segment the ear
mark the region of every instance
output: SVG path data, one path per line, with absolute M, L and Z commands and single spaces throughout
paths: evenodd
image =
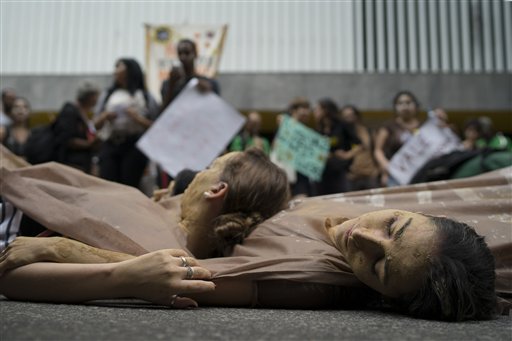
M 227 195 L 228 191 L 228 184 L 225 182 L 220 182 L 210 187 L 209 191 L 204 192 L 204 197 L 207 199 L 222 199 Z
M 324 224 L 324 228 L 328 230 L 333 227 L 338 225 L 350 219 L 343 217 L 329 217 L 325 219 Z

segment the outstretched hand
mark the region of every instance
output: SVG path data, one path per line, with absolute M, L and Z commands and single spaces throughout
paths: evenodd
M 197 302 L 190 298 L 178 296 L 179 295 L 211 291 L 215 290 L 215 284 L 210 281 L 211 273 L 205 268 L 198 266 L 197 260 L 188 256 L 184 250 L 167 249 L 149 253 L 130 260 L 117 263 L 113 275 L 126 297 L 134 297 L 149 301 L 157 304 L 171 306 L 175 308 L 182 308 L 197 307 Z
M 54 245 L 58 240 L 60 238 L 50 237 L 46 238 L 24 237 L 18 237 L 5 249 L 4 249 L 0 255 L 0 276 L 7 271 L 26 265 L 33 263 L 47 261 L 54 261 L 51 251 Z

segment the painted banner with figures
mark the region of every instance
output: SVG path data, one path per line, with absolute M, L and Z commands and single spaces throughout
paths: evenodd
M 197 74 L 211 78 L 216 75 L 222 54 L 224 42 L 227 32 L 227 25 L 152 25 L 146 24 L 145 69 L 147 86 L 152 95 L 158 100 L 161 100 L 160 88 L 163 81 L 168 78 L 173 65 L 179 65 L 179 61 L 176 48 L 179 41 L 183 39 L 189 39 L 195 42 L 198 54 L 195 65 Z

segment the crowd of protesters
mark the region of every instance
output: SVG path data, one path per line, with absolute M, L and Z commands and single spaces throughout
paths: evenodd
M 170 70 L 169 77 L 162 85 L 162 103 L 158 104 L 146 88 L 142 70 L 137 61 L 127 58 L 116 60 L 112 85 L 103 92 L 96 86 L 88 82 L 78 85 L 75 99 L 66 102 L 51 125 L 57 140 L 54 160 L 112 181 L 139 187 L 149 159 L 136 147 L 136 142 L 152 124 L 158 116 L 178 95 L 190 79 L 195 77 L 199 79 L 197 87 L 200 91 L 220 93 L 220 87 L 216 81 L 197 74 L 194 65 L 197 54 L 195 43 L 190 40 L 181 40 L 176 48 L 181 65 Z M 365 123 L 361 112 L 355 105 L 347 104 L 340 108 L 333 98 L 321 98 L 313 106 L 307 98 L 297 97 L 290 102 L 286 112 L 277 116 L 277 126 L 285 115 L 327 137 L 330 142 L 329 155 L 320 181 L 314 181 L 294 169 L 289 180 L 292 194 L 296 196 L 312 196 L 399 185 L 389 171 L 390 159 L 422 126 L 419 116 L 421 109 L 419 101 L 411 91 L 399 91 L 392 100 L 393 118 L 371 129 Z M 28 100 L 18 95 L 15 89 L 5 88 L 2 92 L 2 110 L 0 114 L 0 142 L 18 156 L 24 157 L 24 147 L 31 134 L 29 122 L 31 108 Z M 512 145 L 509 138 L 500 133 L 495 132 L 491 120 L 485 116 L 467 121 L 460 136 L 464 150 L 474 150 L 489 148 L 511 151 Z M 262 118 L 258 111 L 250 111 L 246 124 L 230 143 L 226 151 L 240 151 L 252 147 L 261 148 L 267 155 L 272 154 L 272 142 L 260 133 Z M 448 116 L 443 109 L 435 109 L 438 119 L 448 125 Z M 166 187 L 168 183 L 158 176 L 155 185 Z M 195 171 L 187 170 L 187 179 L 192 179 Z

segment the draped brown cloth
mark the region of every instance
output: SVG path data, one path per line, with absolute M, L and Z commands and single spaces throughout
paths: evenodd
M 325 218 L 353 218 L 363 213 L 380 209 L 393 208 L 447 216 L 474 226 L 479 234 L 484 235 L 496 259 L 497 292 L 512 294 L 512 167 L 470 178 L 347 193 L 292 201 L 289 208 L 260 224 L 242 245 L 235 246 L 232 256 L 202 260 L 202 265 L 210 269 L 216 278 L 241 278 L 251 280 L 283 280 L 344 286 L 360 286 L 344 259 L 330 241 L 324 227 Z M 97 178 L 60 164 L 50 163 L 20 168 L 11 165 L 4 150 L 0 150 L 0 194 L 27 215 L 49 229 L 93 246 L 137 255 L 164 248 L 186 248 L 186 237 L 178 226 L 179 210 L 179 197 L 169 198 L 160 203 L 156 203 L 136 189 Z

